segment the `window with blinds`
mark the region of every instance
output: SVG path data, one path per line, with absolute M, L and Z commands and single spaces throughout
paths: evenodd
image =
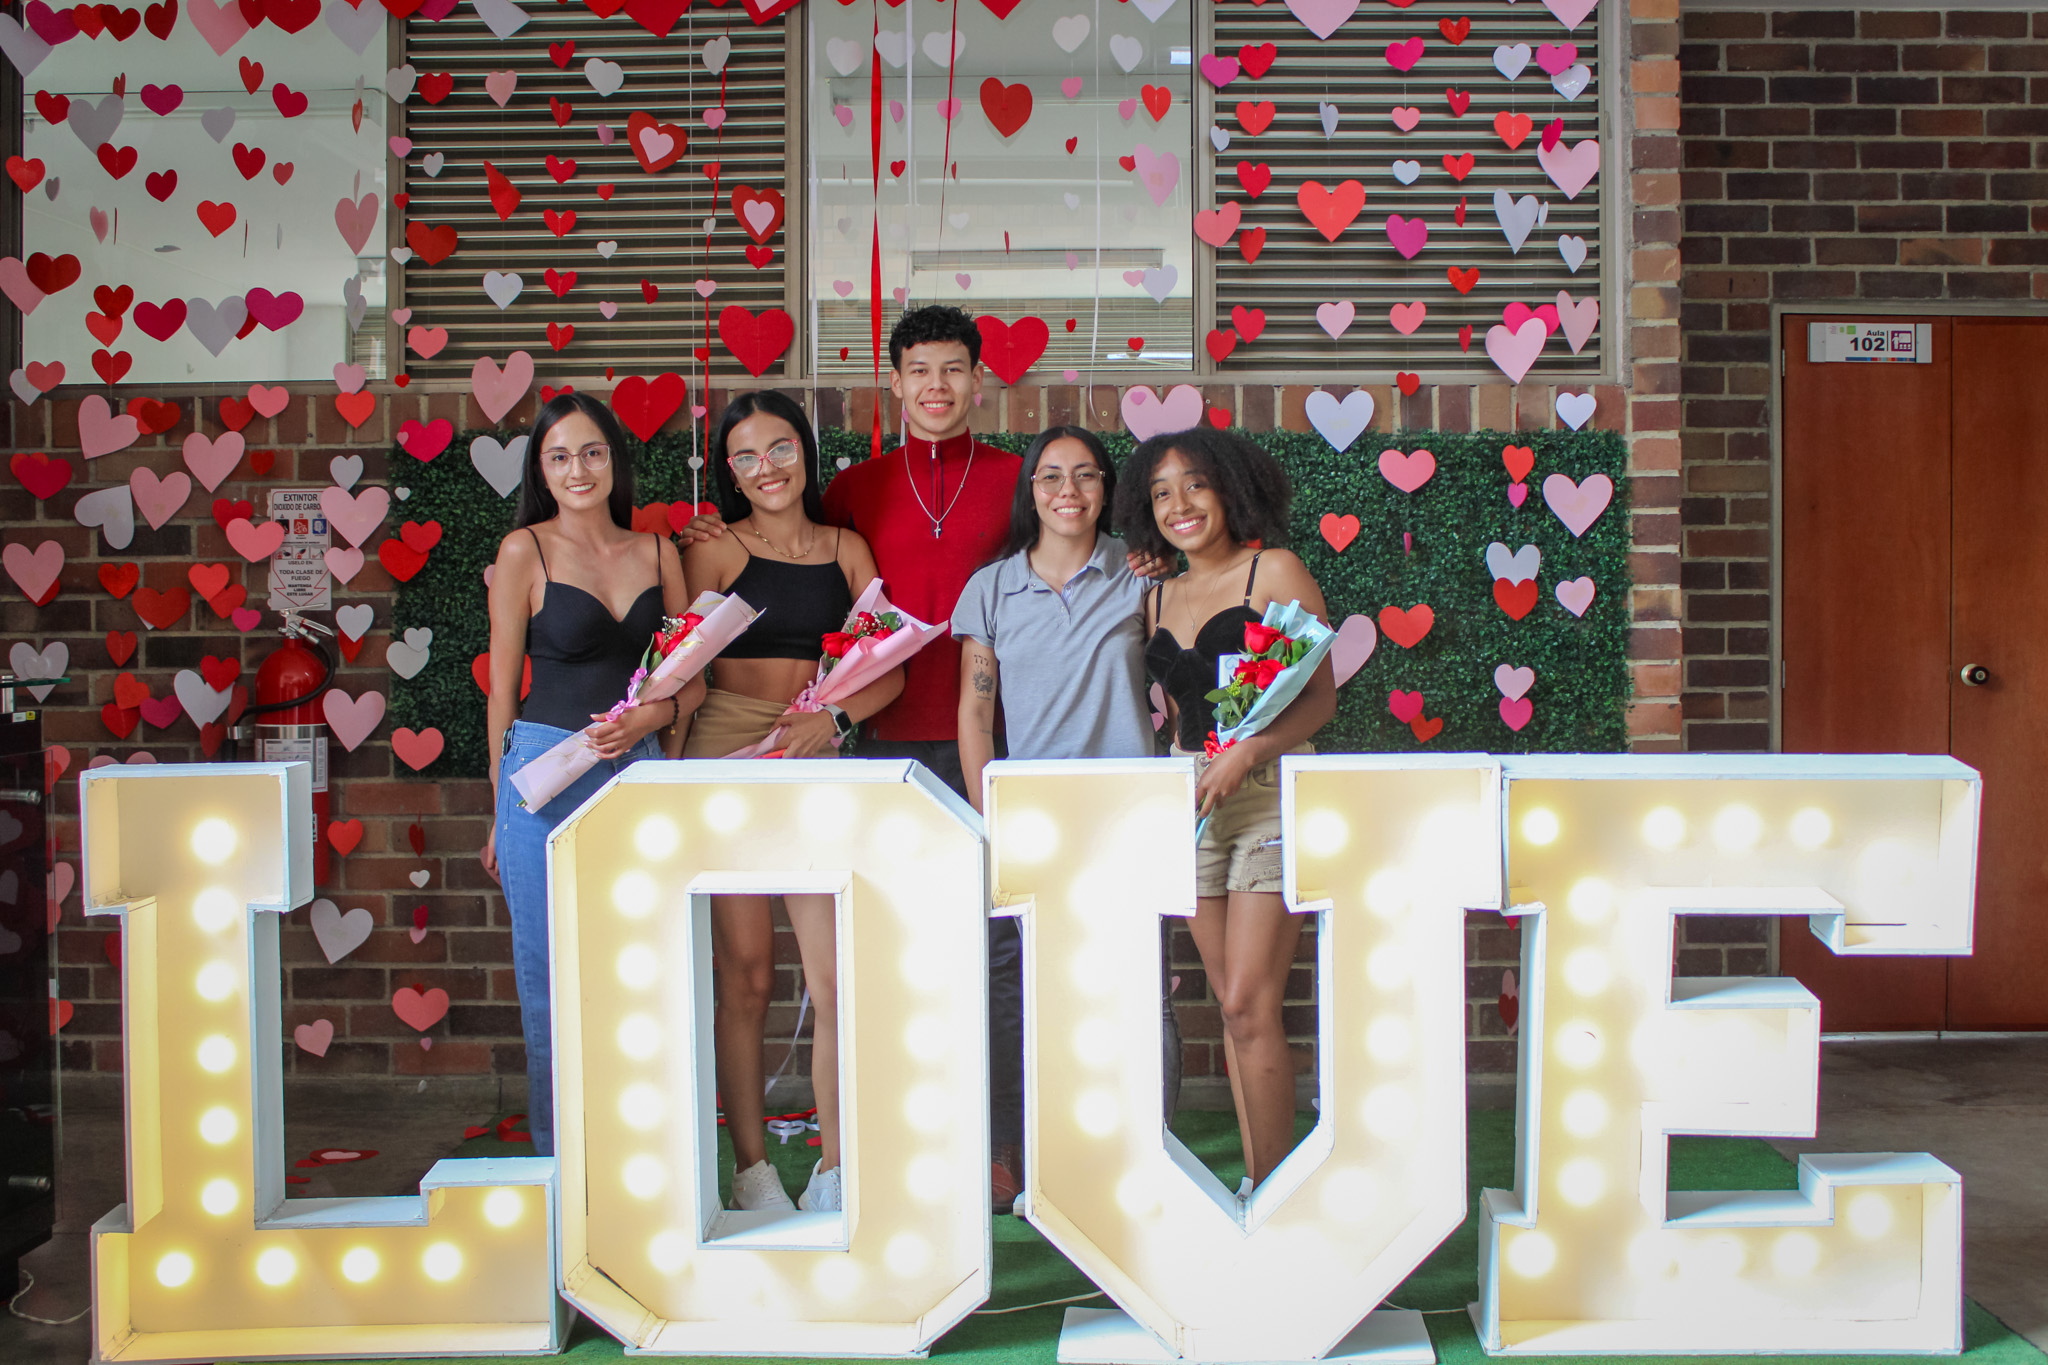
M 803 249 L 802 194 L 790 193 L 794 132 L 788 72 L 798 68 L 783 18 L 757 28 L 739 5 L 689 11 L 661 38 L 621 13 L 602 20 L 582 5 L 531 6 L 527 25 L 502 42 L 467 5 L 437 23 L 406 23 L 404 56 L 421 81 L 404 106 L 403 133 L 414 145 L 404 164 L 399 233 L 453 228 L 457 248 L 435 264 L 418 255 L 403 268 L 401 306 L 412 312 L 391 334 L 391 370 L 424 379 L 467 379 L 476 357 L 527 350 L 547 376 L 704 372 L 693 351 L 706 348 L 713 377 L 744 378 L 747 373 L 720 336 L 719 314 L 730 305 L 802 315 L 789 293 L 800 274 L 787 253 Z M 683 154 L 654 174 L 645 170 L 629 144 L 628 120 L 637 112 L 687 133 Z M 782 194 L 784 217 L 759 244 L 735 210 L 734 190 Z M 431 357 L 422 357 L 407 339 L 411 327 L 446 328 L 447 344 Z M 623 81 L 604 97 L 584 68 L 593 58 L 618 65 Z M 520 196 L 508 218 L 494 208 L 487 162 Z M 794 344 L 765 370 L 765 380 L 791 374 L 803 350 Z M 502 108 L 486 80 L 501 90 L 509 72 L 517 81 Z M 426 99 L 444 74 L 454 82 L 438 103 Z M 767 228 L 771 214 L 757 204 L 754 222 Z M 705 114 L 723 107 L 723 122 L 712 128 Z M 730 44 L 717 71 L 720 43 Z
M 1560 119 L 1559 153 L 1597 137 L 1603 149 L 1601 12 L 1569 31 L 1542 3 L 1472 5 L 1426 0 L 1401 8 L 1369 4 L 1324 41 L 1271 6 L 1224 0 L 1212 5 L 1210 53 L 1236 62 L 1241 48 L 1275 44 L 1270 67 L 1256 80 L 1247 69 L 1220 90 L 1200 81 L 1208 105 L 1197 150 L 1207 161 L 1208 210 L 1241 213 L 1238 231 L 1220 247 L 1200 245 L 1214 288 L 1197 337 L 1198 364 L 1222 375 L 1372 370 L 1499 376 L 1486 351 L 1486 333 L 1512 304 L 1553 307 L 1560 290 L 1602 302 L 1602 324 L 1575 356 L 1560 328 L 1554 328 L 1531 375 L 1567 380 L 1601 373 L 1608 317 L 1603 292 L 1603 169 L 1569 199 L 1537 160 L 1547 125 Z M 1330 241 L 1311 223 L 1297 196 L 1310 180 L 1333 192 L 1346 180 L 1357 180 L 1367 193 L 1357 216 Z M 1400 253 L 1386 224 L 1399 214 L 1403 241 L 1415 244 L 1417 217 L 1428 227 L 1426 241 L 1411 258 Z M 1405 73 L 1389 60 L 1388 45 L 1421 39 L 1422 54 Z M 1506 191 L 1510 224 L 1524 236 L 1516 250 L 1496 213 L 1495 192 Z M 1264 328 L 1248 339 L 1236 309 L 1264 311 Z M 1496 64 L 1496 48 L 1509 68 L 1524 63 L 1512 81 Z

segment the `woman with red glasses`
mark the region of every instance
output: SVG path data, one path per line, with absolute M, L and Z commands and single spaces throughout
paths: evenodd
M 841 631 L 854 602 L 876 576 L 873 554 L 860 534 L 825 524 L 817 480 L 817 446 L 808 418 L 793 401 L 771 390 L 739 394 L 729 401 L 709 444 L 708 465 L 726 535 L 687 546 L 682 565 L 690 593 L 736 593 L 762 615 L 711 664 L 711 687 L 690 728 L 685 758 L 724 758 L 782 728 L 784 758 L 833 757 L 836 742 L 896 698 L 904 684 L 900 667 L 838 705 L 813 712 L 790 712 L 789 705 L 816 676 L 825 634 Z M 791 1202 L 766 1154 L 762 1055 L 773 968 L 773 927 L 770 896 L 713 896 L 712 932 L 719 987 L 715 1029 L 718 1085 L 736 1158 L 732 1204 L 739 1209 L 788 1208 Z M 840 1210 L 834 899 L 830 895 L 781 896 L 797 935 L 806 983 L 815 1012 L 811 1071 L 821 1138 L 821 1156 L 798 1206 L 810 1210 Z

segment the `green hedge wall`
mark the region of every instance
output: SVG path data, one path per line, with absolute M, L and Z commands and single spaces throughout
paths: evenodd
M 1270 450 L 1292 476 L 1296 491 L 1289 547 L 1299 552 L 1325 592 L 1334 622 L 1393 606 L 1431 605 L 1436 624 L 1412 650 L 1381 636 L 1370 659 L 1340 691 L 1337 716 L 1315 740 L 1321 751 L 1612 751 L 1626 748 L 1629 517 L 1624 441 L 1615 433 L 1553 431 L 1453 433 L 1406 431 L 1393 438 L 1371 432 L 1341 456 L 1314 433 L 1244 433 Z M 394 520 L 440 520 L 445 534 L 425 569 L 397 591 L 393 631 L 428 625 L 434 632 L 431 662 L 413 680 L 393 679 L 393 724 L 440 727 L 448 743 L 429 776 L 481 776 L 485 771 L 485 707 L 471 672 L 472 660 L 489 647 L 484 571 L 510 526 L 515 497 L 499 498 L 469 464 L 466 451 L 477 431 L 462 433 L 442 456 L 426 465 L 393 451 L 411 495 L 395 507 Z M 1512 551 L 1533 543 L 1542 554 L 1537 607 L 1518 622 L 1497 606 L 1484 552 L 1496 540 Z M 1541 480 L 1555 472 L 1580 480 L 1602 472 L 1615 482 L 1615 499 L 1583 537 L 1575 539 L 1542 501 Z M 689 438 L 661 437 L 646 445 L 629 439 L 641 504 L 690 495 Z M 1501 721 L 1493 673 L 1502 662 L 1534 669 L 1533 719 L 1518 733 Z M 1438 461 L 1436 474 L 1412 496 L 1393 487 L 1377 471 L 1379 450 L 1428 448 Z M 1388 708 L 1394 690 L 1423 692 L 1425 717 L 1444 719 L 1443 729 L 1424 745 Z M 1532 447 L 1536 461 L 1523 506 L 1511 507 L 1501 449 L 1510 444 Z M 868 450 L 867 434 L 832 428 L 821 436 L 826 477 Z M 1583 618 L 1575 618 L 1555 599 L 1554 584 L 1584 575 L 1594 579 L 1597 597 Z M 1325 512 L 1359 517 L 1360 533 L 1340 554 L 1317 529 Z M 1127 433 L 1102 437 L 1113 458 L 1122 459 L 1134 443 Z M 1020 451 L 1032 436 L 999 432 L 988 443 Z

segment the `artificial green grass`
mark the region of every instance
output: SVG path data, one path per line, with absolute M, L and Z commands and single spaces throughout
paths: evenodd
M 1465 1309 L 1476 1296 L 1478 1190 L 1510 1187 L 1513 1180 L 1514 1118 L 1511 1110 L 1477 1110 L 1469 1115 L 1468 1189 L 1475 1211 L 1390 1298 L 1395 1306 L 1423 1310 L 1441 1365 L 1473 1365 L 1486 1359 Z M 1054 1365 L 1063 1305 L 1009 1313 L 977 1313 L 941 1339 L 930 1353 L 964 1365 Z M 987 1310 L 1087 1294 L 1095 1287 L 1022 1219 L 1000 1216 L 994 1221 L 995 1288 Z M 1760 1139 L 1675 1138 L 1670 1163 L 1672 1186 L 1679 1189 L 1795 1189 L 1797 1167 Z M 1227 1186 L 1233 1189 L 1244 1174 L 1234 1113 L 1190 1110 L 1175 1117 L 1173 1129 Z M 1966 1304 L 1966 1349 L 1961 1359 L 1971 1365 L 2038 1365 L 2048 1357 L 1972 1301 Z M 622 1345 L 586 1320 L 578 1320 L 563 1358 L 580 1364 L 623 1359 Z M 802 1190 L 817 1153 L 795 1138 L 786 1146 L 770 1141 L 768 1152 L 793 1196 Z M 1800 1365 L 1882 1365 L 1886 1362 L 1925 1362 L 1926 1356 L 1864 1356 L 1843 1357 L 1799 1356 Z M 485 1137 L 463 1144 L 455 1156 L 517 1155 L 528 1149 Z M 731 1151 L 721 1132 L 721 1194 L 729 1182 Z M 1769 1357 L 1719 1357 L 1725 1365 Z M 488 1357 L 464 1358 L 458 1365 L 480 1365 Z M 1114 1307 L 1106 1297 L 1080 1306 Z M 1559 1365 L 1582 1365 L 1580 1358 L 1557 1358 Z M 1302 1115 L 1300 1127 L 1305 1134 L 1314 1116 Z M 1641 1365 L 1667 1358 L 1628 1357 Z

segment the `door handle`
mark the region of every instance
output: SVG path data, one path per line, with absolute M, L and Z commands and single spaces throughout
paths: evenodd
M 1959 677 L 1965 686 L 1976 687 L 1988 684 L 1991 675 L 1989 669 L 1979 663 L 1962 666 Z

